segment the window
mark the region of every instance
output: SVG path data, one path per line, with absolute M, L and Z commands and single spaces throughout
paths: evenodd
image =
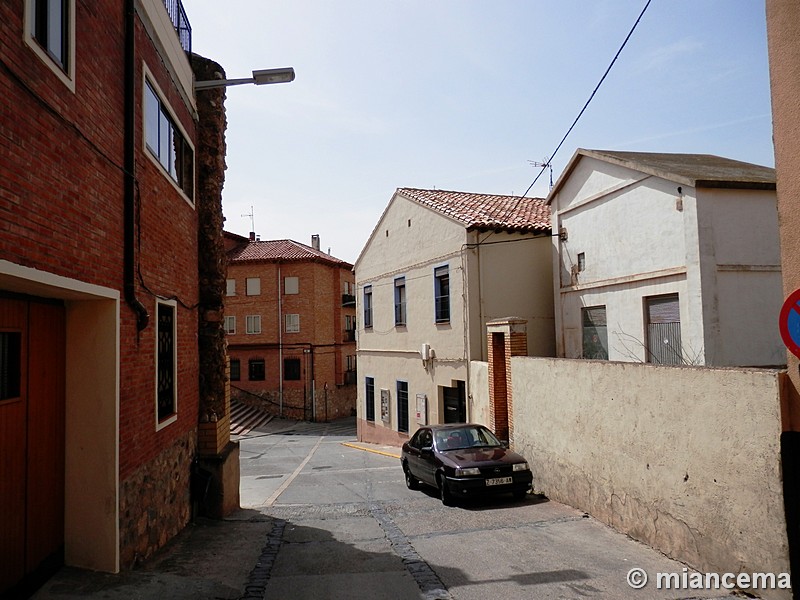
M 284 380 L 301 380 L 301 362 L 299 358 L 286 358 L 284 361 L 284 374 L 283 376 Z
M 356 355 L 347 355 L 346 358 L 346 371 L 356 371 Z
M 285 314 L 285 333 L 295 333 L 300 331 L 300 314 Z
M 406 325 L 406 293 L 405 280 L 404 276 L 399 278 L 395 279 L 394 297 L 395 325 Z
M 450 321 L 450 306 L 449 283 L 449 266 L 443 266 L 434 269 L 434 276 L 435 316 L 436 323 L 444 323 Z
M 373 324 L 372 319 L 372 285 L 363 287 L 363 300 L 364 322 L 364 328 L 372 328 Z
M 227 279 L 226 282 L 226 295 L 229 296 L 235 296 L 236 294 L 236 290 L 235 279 Z
M 30 46 L 47 64 L 52 65 L 53 70 L 64 82 L 73 87 L 70 78 L 73 69 L 74 55 L 74 18 L 75 0 L 27 0 L 27 25 L 25 37 Z
M 587 359 L 597 359 L 608 360 L 608 344 L 606 310 L 605 306 L 582 308 L 582 358 Z
M 248 377 L 250 381 L 265 381 L 265 359 L 250 359 L 248 362 Z
M 176 335 L 176 308 L 174 303 L 157 302 L 156 343 L 156 385 L 157 423 L 164 426 L 168 420 L 176 415 L 176 405 L 177 397 L 175 376 L 177 368 Z
M 398 432 L 403 432 L 407 433 L 409 429 L 408 390 L 408 383 L 404 381 L 397 381 L 397 406 Z
M 230 359 L 230 381 L 239 381 L 241 376 L 240 369 L 241 371 L 241 364 L 239 359 Z
M 20 397 L 21 387 L 21 342 L 22 336 L 20 332 L 0 332 L 0 401 L 16 398 Z
M 659 364 L 685 364 L 682 356 L 679 299 L 678 294 L 645 297 L 645 305 L 647 321 L 646 341 L 647 347 L 647 362 Z
M 232 335 L 236 333 L 236 316 L 225 316 L 224 321 L 224 329 L 226 334 Z
M 250 296 L 259 295 L 261 294 L 260 283 L 260 278 L 246 278 L 246 295 Z
M 285 277 L 284 282 L 284 292 L 286 295 L 295 294 L 299 294 L 299 277 Z
M 365 398 L 366 408 L 365 415 L 367 421 L 375 421 L 375 386 L 373 377 L 365 377 Z
M 194 169 L 194 161 L 193 150 L 171 116 L 166 106 L 162 101 L 151 83 L 146 80 L 145 85 L 145 132 L 146 146 L 172 179 L 191 201 L 193 197 Z
M 578 264 L 578 271 L 582 271 L 581 272 L 585 270 L 585 253 L 578 253 L 577 257 L 578 261 L 577 266 Z
M 246 334 L 261 334 L 261 315 L 247 315 L 246 318 Z

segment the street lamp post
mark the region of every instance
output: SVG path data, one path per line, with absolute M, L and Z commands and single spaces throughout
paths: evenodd
M 248 84 L 262 85 L 278 83 L 287 83 L 295 80 L 295 73 L 293 67 L 278 68 L 257 70 L 252 71 L 252 77 L 248 78 L 208 80 L 195 82 L 194 87 L 195 91 L 213 88 L 226 87 L 235 85 Z

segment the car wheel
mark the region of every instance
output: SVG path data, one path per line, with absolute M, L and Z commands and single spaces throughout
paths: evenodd
M 439 474 L 437 477 L 437 482 L 440 496 L 442 503 L 446 506 L 454 506 L 454 499 L 450 490 L 446 483 L 445 478 L 443 474 Z
M 419 487 L 419 481 L 411 473 L 409 468 L 407 464 L 404 464 L 403 467 L 405 477 L 405 481 L 408 489 L 413 490 L 417 490 Z

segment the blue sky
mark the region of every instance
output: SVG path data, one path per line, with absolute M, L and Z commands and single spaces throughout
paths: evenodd
M 260 239 L 292 239 L 309 245 L 312 234 L 320 234 L 322 249 L 353 263 L 397 187 L 433 188 L 496 194 L 523 194 L 539 173 L 528 161 L 542 161 L 552 153 L 601 78 L 645 4 L 645 0 L 231 0 L 183 0 L 193 31 L 193 51 L 221 63 L 229 78 L 248 77 L 253 69 L 294 66 L 297 80 L 289 84 L 233 87 L 227 90 L 227 168 L 223 199 L 226 229 L 246 236 L 251 229 L 250 206 Z M 774 166 L 764 0 L 654 0 L 589 107 L 552 162 L 556 180 L 576 148 L 663 152 L 709 153 L 769 166 Z M 527 195 L 545 197 L 549 178 L 546 172 Z

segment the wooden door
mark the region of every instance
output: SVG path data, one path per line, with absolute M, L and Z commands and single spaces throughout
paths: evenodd
M 0 298 L 0 512 L 5 517 L 0 520 L 0 593 L 26 578 L 47 576 L 63 562 L 64 527 L 65 345 L 65 317 L 63 304 L 45 301 Z

